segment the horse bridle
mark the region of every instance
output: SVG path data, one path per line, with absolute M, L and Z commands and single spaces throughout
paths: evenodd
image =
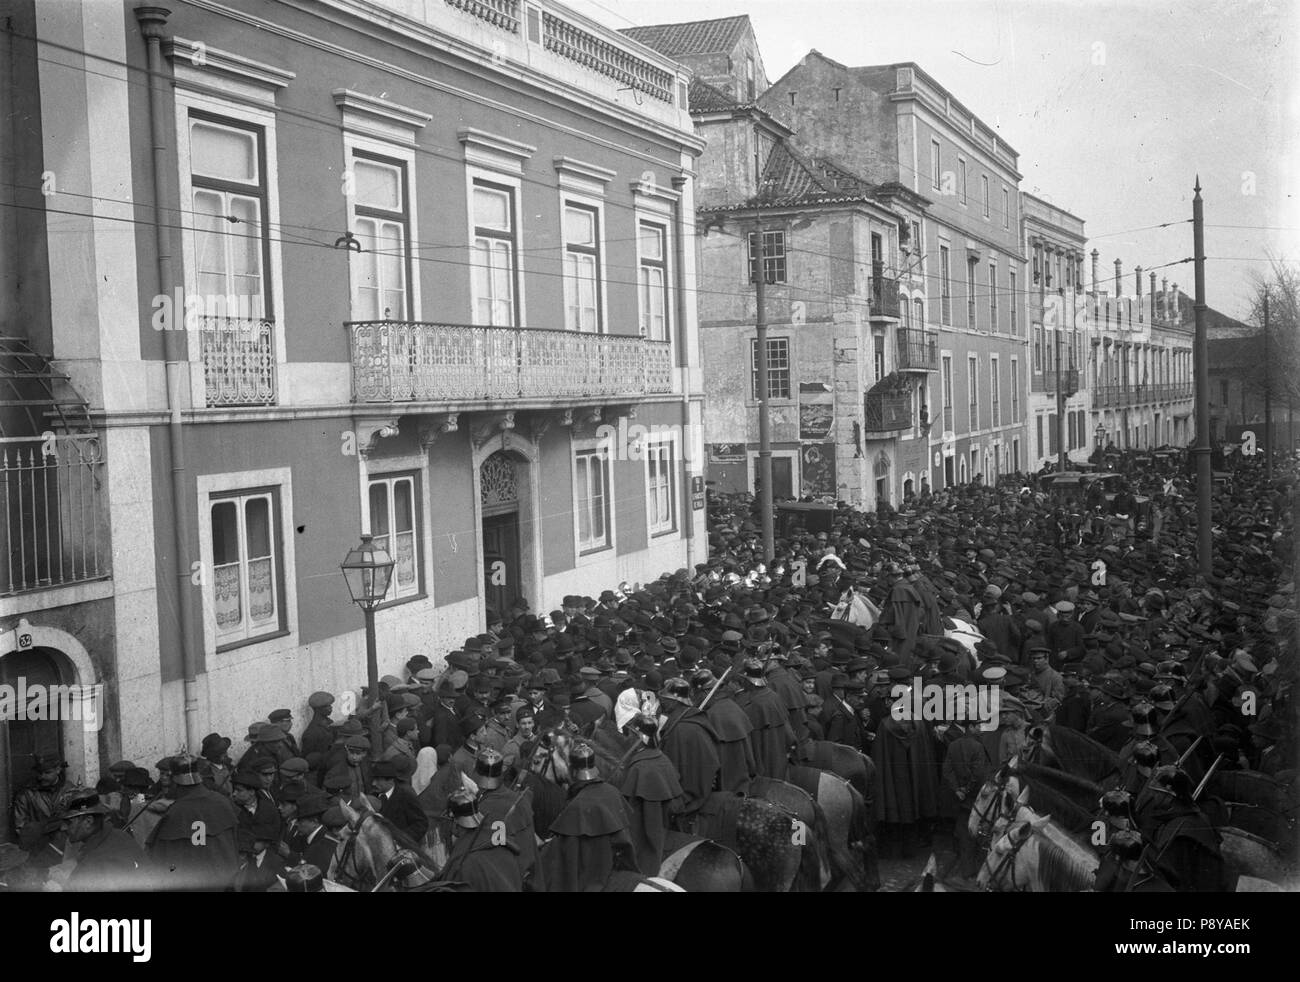
M 1022 887 L 1017 886 L 1015 879 L 1015 863 L 1020 851 L 1030 840 L 1036 834 L 1032 826 L 1028 826 L 1028 834 L 1013 844 L 1012 848 L 1002 858 L 996 867 L 991 868 L 985 891 L 991 893 L 994 885 L 998 883 L 1006 870 L 1010 875 L 1009 884 L 1012 892 L 1027 892 L 1028 886 Z M 991 853 L 985 860 L 984 867 L 990 868 Z M 1006 835 L 1011 834 L 1009 829 Z
M 1012 775 L 1011 771 L 1007 768 L 996 786 L 995 791 L 987 805 L 982 809 L 973 809 L 979 820 L 977 827 L 976 838 L 977 845 L 982 849 L 987 852 L 991 846 L 992 829 L 997 818 L 990 818 L 990 813 L 996 808 L 1000 808 L 1000 803 Z
M 369 878 L 363 875 L 356 861 L 356 843 L 367 821 L 378 816 L 372 811 L 366 811 L 359 816 L 355 826 L 350 826 L 352 833 L 344 843 L 343 852 L 336 865 L 336 873 L 345 876 L 360 890 L 369 882 Z M 408 849 L 404 849 L 399 846 L 385 873 L 367 889 L 371 892 L 387 885 L 398 876 L 400 862 L 410 857 L 416 862 L 416 873 L 421 868 L 418 858 Z M 406 882 L 415 873 L 408 873 L 402 876 L 403 886 L 412 886 Z M 351 866 L 350 872 L 346 867 L 350 862 Z

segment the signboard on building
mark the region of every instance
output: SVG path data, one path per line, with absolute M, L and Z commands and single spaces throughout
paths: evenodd
M 799 386 L 799 410 L 800 440 L 811 441 L 824 441 L 830 437 L 833 424 L 833 394 L 830 384 L 825 382 L 801 382 Z
M 703 510 L 705 507 L 705 485 L 703 476 L 692 476 L 691 483 L 692 510 Z
M 746 459 L 746 449 L 745 444 L 728 444 L 719 443 L 709 445 L 709 462 L 719 464 L 727 464 L 744 463 Z
M 801 463 L 801 495 L 817 497 L 828 496 L 832 498 L 837 497 L 836 467 L 835 456 L 836 447 L 833 443 L 805 444 L 800 449 Z

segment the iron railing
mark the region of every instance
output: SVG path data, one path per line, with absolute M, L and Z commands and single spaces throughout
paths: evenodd
M 938 371 L 939 363 L 938 331 L 913 328 L 897 328 L 897 366 L 900 371 Z
M 900 317 L 900 299 L 897 281 L 881 276 L 872 276 L 870 283 L 870 317 L 888 317 L 896 319 Z
M 106 477 L 102 450 L 98 436 L 45 434 L 41 436 L 0 438 L 0 495 L 3 499 L 6 560 L 0 563 L 0 595 L 9 595 L 105 578 L 110 575 Z
M 570 331 L 476 326 L 400 321 L 347 322 L 350 341 L 354 401 L 363 403 L 416 402 L 496 402 L 547 398 L 630 397 L 672 392 L 671 345 L 634 336 L 594 334 Z
M 913 426 L 912 409 L 912 400 L 910 395 L 879 392 L 871 392 L 866 395 L 864 402 L 865 431 L 868 435 L 901 432 L 909 429 Z
M 205 398 L 207 407 L 275 405 L 277 398 L 277 374 L 274 341 L 274 321 L 269 319 L 218 317 L 202 317 L 199 334 L 201 358 L 204 366 Z
M 1056 371 L 1051 368 L 1040 373 L 1031 374 L 1031 392 L 1040 393 L 1056 393 L 1058 381 Z M 1060 373 L 1060 383 L 1067 396 L 1073 395 L 1079 391 L 1079 369 L 1063 369 Z
M 624 50 L 561 19 L 548 11 L 544 11 L 542 16 L 544 48 L 574 61 L 625 86 L 667 103 L 672 103 L 674 75 Z

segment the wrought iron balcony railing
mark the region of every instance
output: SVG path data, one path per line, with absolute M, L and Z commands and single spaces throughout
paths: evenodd
M 870 317 L 887 317 L 896 319 L 900 317 L 900 301 L 897 281 L 880 276 L 872 276 L 870 290 Z
M 1030 391 L 1037 393 L 1053 393 L 1057 391 L 1058 381 L 1057 372 L 1053 369 L 1046 369 L 1040 374 L 1032 374 Z M 1063 369 L 1060 373 L 1060 384 L 1068 398 L 1078 392 L 1080 379 L 1078 368 L 1074 369 Z
M 915 328 L 897 328 L 897 370 L 913 372 L 922 371 L 927 372 L 938 371 L 939 364 L 938 331 Z
M 359 403 L 422 402 L 507 402 L 523 400 L 634 397 L 672 392 L 671 345 L 634 336 L 584 333 L 570 331 L 476 326 L 400 321 L 347 322 L 350 341 L 354 401 Z
M 277 398 L 276 359 L 274 345 L 274 321 L 267 319 L 220 317 L 202 317 L 199 332 L 200 355 L 204 368 L 207 407 L 274 405 Z
M 869 392 L 864 399 L 864 410 L 865 430 L 868 436 L 898 433 L 910 429 L 913 424 L 911 395 L 885 392 Z
M 108 495 L 102 450 L 98 437 L 89 434 L 59 436 L 50 433 L 44 436 L 0 438 L 0 488 L 5 518 L 2 534 L 7 558 L 0 562 L 0 597 L 105 578 L 110 575 L 111 549 L 108 534 Z

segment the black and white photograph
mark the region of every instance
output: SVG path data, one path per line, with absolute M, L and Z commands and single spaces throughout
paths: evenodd
M 884 898 L 898 893 L 1178 895 L 1073 900 L 1056 917 L 1101 917 L 1079 957 L 1150 966 L 1158 955 L 1206 958 L 1228 972 L 1285 940 L 1245 915 L 1300 889 L 1296 515 L 1300 508 L 1300 2 L 1260 0 L 1 0 L 0 29 L 0 892 L 34 919 L 6 948 L 170 964 L 159 938 L 251 910 L 297 920 L 298 901 L 231 898 L 242 893 L 831 893 L 826 916 L 996 917 L 966 900 Z M 554 942 L 580 927 L 537 897 L 519 902 L 520 923 L 553 917 Z M 379 900 L 350 916 L 376 928 L 397 909 Z M 1049 913 L 997 897 L 1025 925 Z M 184 920 L 173 895 L 206 895 Z

